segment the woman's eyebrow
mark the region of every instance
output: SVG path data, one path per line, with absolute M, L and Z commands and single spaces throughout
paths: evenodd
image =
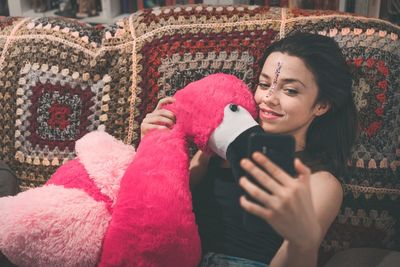
M 297 79 L 291 78 L 282 78 L 284 79 L 280 79 L 285 83 L 292 83 L 296 82 L 300 83 L 303 87 L 307 87 L 306 86 L 304 83 Z M 259 75 L 263 78 L 270 80 L 271 79 L 266 73 L 262 73 Z
M 270 79 L 270 78 L 267 74 L 263 73 L 262 73 L 259 75 L 263 78 Z
M 293 83 L 297 82 L 299 83 L 304 87 L 306 87 L 304 83 L 297 79 L 289 78 L 285 78 L 281 80 L 285 83 Z

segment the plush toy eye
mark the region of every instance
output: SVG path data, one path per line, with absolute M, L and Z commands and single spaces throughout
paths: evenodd
M 229 109 L 230 107 L 230 110 L 234 112 L 238 111 L 238 106 L 234 104 L 230 104 Z

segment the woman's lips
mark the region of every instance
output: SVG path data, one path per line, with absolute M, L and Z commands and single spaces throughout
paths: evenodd
M 284 116 L 283 115 L 275 112 L 271 110 L 260 110 L 260 117 L 265 119 L 268 120 L 275 120 L 280 118 Z

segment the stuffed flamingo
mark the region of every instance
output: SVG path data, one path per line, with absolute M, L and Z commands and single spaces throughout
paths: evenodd
M 21 266 L 127 266 L 196 266 L 199 262 L 201 254 L 201 246 L 191 202 L 191 194 L 189 188 L 189 174 L 188 139 L 192 139 L 200 149 L 211 152 L 212 150 L 224 158 L 232 143 L 244 132 L 257 124 L 253 119 L 256 115 L 256 109 L 252 94 L 245 84 L 234 76 L 222 74 L 215 74 L 190 84 L 175 94 L 175 102 L 164 107 L 176 113 L 176 123 L 171 130 L 155 130 L 148 133 L 141 142 L 136 153 L 130 146 L 125 145 L 102 132 L 90 133 L 76 143 L 77 158 L 60 167 L 45 186 L 24 192 L 16 196 L 0 199 L 0 250 L 14 263 Z

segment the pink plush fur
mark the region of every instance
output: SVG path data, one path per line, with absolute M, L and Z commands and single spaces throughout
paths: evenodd
M 176 100 L 172 105 L 166 107 L 174 112 L 176 116 L 176 123 L 171 130 L 159 130 L 148 133 L 143 139 L 132 162 L 121 180 L 121 188 L 114 209 L 110 225 L 105 236 L 100 266 L 195 266 L 199 263 L 201 252 L 201 247 L 191 203 L 191 194 L 189 190 L 189 175 L 188 168 L 189 164 L 187 138 L 192 138 L 201 149 L 206 149 L 208 140 L 212 132 L 221 122 L 223 118 L 224 107 L 231 103 L 238 104 L 247 109 L 252 115 L 256 117 L 256 109 L 252 95 L 245 84 L 234 76 L 222 74 L 215 74 L 190 84 L 175 95 Z
M 107 196 L 101 193 L 101 192 L 94 182 L 88 175 L 87 171 L 81 163 L 78 158 L 73 160 L 72 160 L 60 167 L 47 182 L 46 185 L 58 185 L 63 187 L 67 189 L 79 189 L 85 192 L 89 196 L 95 200 L 100 201 L 105 203 L 107 208 L 111 213 L 112 200 Z M 49 210 L 53 207 L 49 206 Z
M 0 250 L 14 263 L 20 266 L 93 266 L 98 264 L 102 242 L 106 229 L 111 218 L 112 207 L 119 189 L 120 180 L 126 168 L 131 161 L 135 153 L 133 147 L 126 145 L 104 132 L 96 131 L 83 136 L 76 144 L 77 159 L 72 160 L 60 167 L 51 178 L 44 187 L 32 189 L 12 197 L 0 198 Z
M 108 196 L 112 201 L 114 203 L 120 187 L 120 181 L 127 167 L 132 160 L 135 154 L 135 151 L 133 147 L 125 144 L 121 141 L 102 131 L 95 131 L 86 135 L 76 142 L 75 150 L 80 161 L 85 167 L 89 175 L 93 180 L 96 185 L 104 195 Z
M 81 190 L 75 189 L 66 189 L 61 186 L 49 185 L 20 193 L 17 197 L 6 197 L 1 199 L 0 204 L 1 215 L 0 220 L 0 249 L 10 261 L 19 266 L 94 266 L 98 260 L 101 248 L 101 243 L 107 226 L 111 217 L 104 203 L 94 200 Z

